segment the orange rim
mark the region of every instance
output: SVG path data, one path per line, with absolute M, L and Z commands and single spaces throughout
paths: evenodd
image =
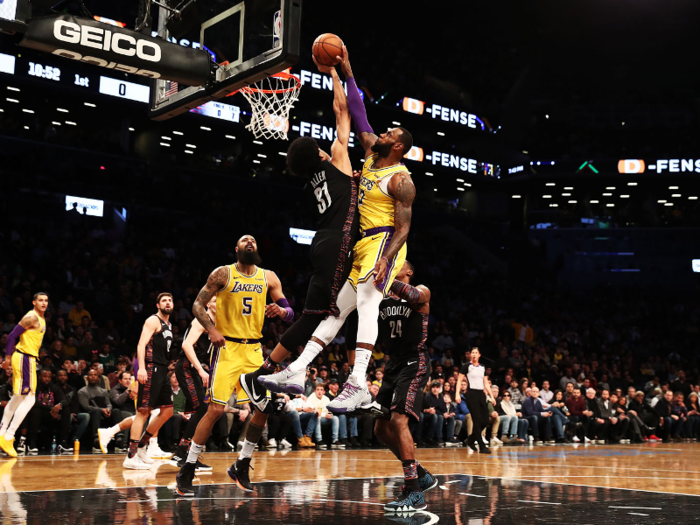
M 294 83 L 287 88 L 270 90 L 271 89 L 261 89 L 254 87 L 248 86 L 231 93 L 226 96 L 232 96 L 239 92 L 272 94 L 279 94 L 289 92 L 296 90 L 300 87 L 300 79 L 296 76 L 292 74 L 284 72 L 280 72 L 270 76 L 273 77 L 288 80 L 294 80 Z

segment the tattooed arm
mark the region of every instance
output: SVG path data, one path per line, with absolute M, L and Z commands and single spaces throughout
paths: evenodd
M 209 276 L 206 283 L 199 293 L 193 305 L 193 314 L 205 330 L 208 332 L 211 343 L 218 348 L 225 345 L 225 339 L 221 333 L 216 329 L 207 312 L 206 306 L 214 295 L 226 287 L 230 274 L 230 270 L 228 266 L 221 266 L 213 271 Z
M 376 264 L 374 272 L 375 274 L 374 285 L 379 286 L 385 280 L 388 261 L 395 257 L 406 242 L 411 223 L 412 213 L 412 204 L 415 197 L 415 187 L 408 172 L 401 172 L 392 176 L 388 184 L 388 192 L 395 200 L 394 225 L 395 231 L 392 239 L 384 255 Z

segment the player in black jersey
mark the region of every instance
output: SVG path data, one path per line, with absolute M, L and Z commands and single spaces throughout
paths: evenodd
M 274 384 L 266 384 L 264 376 L 275 372 L 278 364 L 290 355 L 290 351 L 307 344 L 319 324 L 329 315 L 340 316 L 336 302 L 338 293 L 348 276 L 352 264 L 351 254 L 359 229 L 359 217 L 357 207 L 358 189 L 352 171 L 348 152 L 351 124 L 346 95 L 335 68 L 320 66 L 319 71 L 333 75 L 334 99 L 333 108 L 336 116 L 337 136 L 331 147 L 331 156 L 321 150 L 313 138 L 301 137 L 293 141 L 288 150 L 287 163 L 291 172 L 307 181 L 304 189 L 316 213 L 317 232 L 311 245 L 310 257 L 313 269 L 309 285 L 303 314 L 283 335 L 280 342 L 259 370 L 254 373 L 241 376 L 241 383 L 252 404 L 263 411 L 267 403 L 265 388 L 278 392 Z M 264 388 L 257 384 L 257 377 Z
M 168 367 L 171 357 L 170 352 L 173 336 L 169 318 L 173 310 L 173 299 L 170 293 L 160 293 L 157 298 L 157 313 L 149 317 L 144 324 L 137 348 L 138 368 L 137 379 L 140 384 L 138 391 L 137 412 L 131 430 L 128 454 L 123 463 L 124 467 L 134 469 L 148 469 L 153 462 L 146 452 L 146 448 L 152 435 L 148 430 L 142 435 L 144 423 L 148 420 L 152 408 L 160 408 L 160 413 L 148 427 L 157 431 L 171 416 L 173 411 L 172 392 L 168 375 Z
M 390 418 L 376 420 L 375 433 L 392 451 L 402 463 L 405 477 L 405 485 L 400 498 L 384 506 L 387 512 L 410 512 L 427 508 L 422 492 L 435 488 L 439 482 L 416 461 L 413 439 L 409 429 L 409 416 L 419 420 L 422 408 L 423 390 L 429 379 L 430 358 L 426 346 L 428 327 L 430 292 L 428 288 L 422 285 L 414 287 L 410 285 L 414 270 L 411 264 L 406 260 L 390 289 L 392 295 L 381 302 L 379 320 L 379 339 L 390 359 L 385 369 L 382 384 L 375 402 L 390 411 Z
M 180 386 L 186 397 L 185 412 L 191 414 L 176 452 L 171 459 L 172 464 L 180 468 L 185 464 L 190 443 L 198 423 L 207 412 L 208 406 L 204 401 L 209 382 L 209 371 L 203 367 L 208 367 L 212 346 L 206 331 L 198 320 L 194 319 L 185 333 L 181 352 L 175 367 L 175 372 Z M 213 297 L 206 306 L 210 320 L 215 324 L 216 318 L 216 297 Z M 196 471 L 213 470 L 209 466 L 197 460 Z

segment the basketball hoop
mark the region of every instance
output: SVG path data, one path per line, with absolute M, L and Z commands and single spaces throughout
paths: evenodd
M 287 139 L 287 133 L 289 129 L 289 112 L 294 102 L 298 99 L 298 95 L 301 85 L 299 78 L 286 72 L 281 72 L 240 89 L 240 91 L 251 105 L 252 113 L 250 124 L 245 127 L 252 132 L 256 138 L 273 139 L 271 138 Z

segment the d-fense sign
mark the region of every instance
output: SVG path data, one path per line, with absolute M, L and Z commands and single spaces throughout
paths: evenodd
M 83 210 L 85 207 L 85 214 L 93 216 L 102 217 L 104 210 L 104 202 L 105 201 L 74 196 L 66 195 L 65 201 L 66 207 L 66 211 L 73 210 L 73 203 L 77 204 L 77 209 L 80 214 L 83 214 Z

